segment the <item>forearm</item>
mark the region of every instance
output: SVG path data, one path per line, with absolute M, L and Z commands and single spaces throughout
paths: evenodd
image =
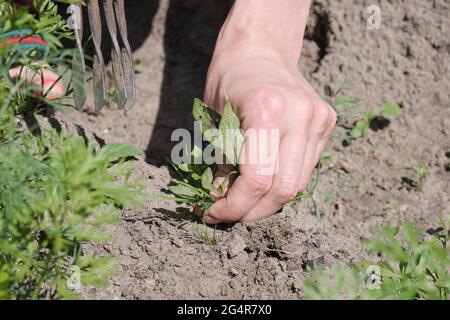
M 236 0 L 220 32 L 217 44 L 216 51 L 226 52 L 231 55 L 236 52 L 241 55 L 246 53 L 250 56 L 259 55 L 263 56 L 280 55 L 292 62 L 296 62 L 301 52 L 304 33 L 308 16 L 311 0 Z

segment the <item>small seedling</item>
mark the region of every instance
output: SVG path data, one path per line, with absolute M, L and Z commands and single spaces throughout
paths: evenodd
M 351 85 L 351 80 L 345 78 L 339 85 L 337 89 L 333 89 L 333 87 L 329 84 L 326 85 L 325 88 L 326 97 L 322 97 L 329 103 L 335 111 L 337 116 L 337 121 L 336 126 L 347 130 L 352 128 L 352 124 L 348 123 L 351 119 L 355 119 L 359 115 L 354 112 L 349 110 L 353 108 L 360 102 L 357 98 L 350 96 L 344 95 L 343 92 Z M 337 138 L 342 138 L 345 145 L 350 145 L 352 141 L 350 137 L 345 133 L 344 135 L 334 136 Z
M 295 199 L 290 202 L 290 204 L 294 204 L 297 202 L 306 198 L 310 199 L 312 204 L 312 214 L 314 214 L 319 222 L 321 221 L 321 216 L 322 216 L 320 207 L 318 203 L 317 196 L 317 192 L 316 192 L 319 181 L 320 173 L 321 173 L 321 169 L 331 161 L 331 153 L 327 152 L 324 152 L 321 157 L 315 169 L 315 173 L 313 178 L 310 184 L 305 191 L 299 194 Z
M 359 101 L 354 97 L 341 94 L 350 86 L 351 81 L 348 79 L 344 79 L 339 85 L 337 89 L 333 89 L 333 88 L 329 83 L 325 87 L 325 91 L 326 97 L 323 97 L 325 101 L 326 101 L 332 106 L 335 111 L 337 115 L 337 125 L 345 127 L 344 123 L 346 119 L 353 117 L 352 113 L 348 111 L 348 109 L 356 106 Z M 340 110 L 343 108 L 345 110 Z
M 354 126 L 350 133 L 350 137 L 354 140 L 358 139 L 364 136 L 367 130 L 368 130 L 375 119 L 385 116 L 395 117 L 400 115 L 402 113 L 402 109 L 397 105 L 391 102 L 384 102 L 380 104 L 380 111 L 376 114 L 371 111 L 367 110 L 362 113 L 362 118 L 357 121 Z
M 413 172 L 413 176 L 412 178 L 408 177 L 404 177 L 403 180 L 406 183 L 411 187 L 417 190 L 422 190 L 427 177 L 429 173 L 429 169 L 424 166 L 419 165 L 411 168 L 408 168 Z
M 216 238 L 216 228 L 214 228 L 214 230 L 211 234 L 210 229 L 204 222 L 202 225 L 198 224 L 197 223 L 194 227 L 195 232 L 194 237 L 195 238 L 197 242 L 210 246 L 214 246 L 217 243 Z M 203 230 L 199 230 L 200 227 Z

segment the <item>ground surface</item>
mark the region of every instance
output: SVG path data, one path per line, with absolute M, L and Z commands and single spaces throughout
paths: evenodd
M 81 295 L 86 298 L 110 299 L 201 298 L 302 298 L 301 283 L 305 276 L 306 265 L 356 262 L 366 256 L 359 241 L 374 225 L 408 219 L 426 228 L 436 227 L 436 214 L 450 214 L 450 172 L 445 168 L 449 162 L 450 136 L 450 0 L 416 0 L 344 1 L 316 0 L 313 7 L 300 67 L 313 86 L 322 93 L 327 82 L 337 83 L 346 78 L 354 80 L 347 93 L 361 99 L 357 110 L 375 109 L 382 100 L 392 100 L 403 107 L 404 113 L 380 130 L 370 130 L 366 136 L 348 147 L 343 147 L 339 132 L 329 148 L 332 154 L 331 162 L 322 170 L 317 197 L 323 219 L 319 224 L 309 200 L 293 206 L 286 206 L 282 213 L 255 224 L 239 224 L 215 231 L 216 245 L 209 246 L 196 240 L 206 229 L 194 222 L 188 210 L 174 203 L 148 198 L 143 208 L 124 211 L 122 223 L 110 229 L 113 241 L 87 249 L 102 254 L 109 252 L 122 258 L 120 270 L 107 287 L 98 289 L 85 288 Z M 136 174 L 142 178 L 149 193 L 157 193 L 169 183 L 170 176 L 164 163 L 172 129 L 189 126 L 191 105 L 193 97 L 201 97 L 203 82 L 217 31 L 229 7 L 228 1 L 203 1 L 127 0 L 130 37 L 136 58 L 141 60 L 142 72 L 137 75 L 138 96 L 135 107 L 127 114 L 111 108 L 95 115 L 90 102 L 83 113 L 70 112 L 65 117 L 108 142 L 128 142 L 140 148 L 147 154 L 139 162 Z M 374 2 L 380 5 L 383 17 L 381 30 L 366 29 L 366 8 Z M 407 168 L 416 165 L 426 166 L 430 171 L 420 191 L 410 187 L 407 178 L 414 178 L 414 172 Z

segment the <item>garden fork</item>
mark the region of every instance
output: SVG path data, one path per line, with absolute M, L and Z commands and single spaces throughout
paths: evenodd
M 74 30 L 76 44 L 77 48 L 74 52 L 72 59 L 72 81 L 74 101 L 75 108 L 79 110 L 83 107 L 86 99 L 86 69 L 84 56 L 82 44 L 83 30 L 82 19 L 82 14 L 81 5 L 70 5 L 69 10 L 72 16 L 71 23 L 70 27 Z
M 109 33 L 111 38 L 113 47 L 111 54 L 112 67 L 114 82 L 119 109 L 130 109 L 134 103 L 136 95 L 134 65 L 131 48 L 127 36 L 127 28 L 125 15 L 124 0 L 103 0 L 103 8 Z M 97 110 L 100 110 L 104 105 L 106 101 L 105 67 L 101 50 L 102 28 L 100 14 L 99 0 L 94 0 L 89 0 L 88 5 L 89 17 L 89 21 L 95 47 L 94 64 L 93 68 L 95 105 Z M 120 34 L 120 42 L 118 38 Z
M 136 86 L 134 76 L 134 70 L 133 57 L 127 34 L 127 25 L 125 15 L 125 11 L 124 0 L 103 0 L 103 8 L 106 19 L 106 24 L 112 41 L 113 47 L 111 51 L 111 58 L 113 75 L 119 109 L 129 110 L 133 105 L 136 97 Z M 101 30 L 101 24 L 99 19 L 95 20 L 91 24 L 91 28 Z M 89 0 L 89 6 L 98 8 L 98 0 Z M 121 42 L 117 39 L 120 34 Z M 119 35 L 117 32 L 117 25 L 119 28 Z M 103 107 L 98 105 L 97 108 Z

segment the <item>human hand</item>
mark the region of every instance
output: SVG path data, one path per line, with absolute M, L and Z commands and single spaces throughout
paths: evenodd
M 20 65 L 14 67 L 9 70 L 9 74 L 11 81 L 28 86 L 36 97 L 40 97 L 47 102 L 59 99 L 65 94 L 65 87 L 60 77 L 50 69 L 50 67 L 39 61 L 39 57 L 44 56 L 46 49 L 46 44 L 44 39 L 39 35 L 31 34 L 31 30 L 25 29 L 19 29 L 10 31 L 4 35 L 5 39 L 0 42 L 0 46 L 18 44 L 18 51 L 23 50 L 22 46 L 28 50 L 31 48 L 35 49 L 38 57 L 32 66 L 24 66 Z M 16 0 L 12 2 L 18 6 L 22 5 L 27 6 L 30 11 L 34 10 L 33 0 Z M 24 36 L 30 34 L 30 36 Z
M 319 159 L 336 124 L 336 114 L 333 108 L 323 101 L 298 71 L 296 63 L 292 63 L 275 54 L 267 54 L 263 56 L 251 56 L 246 49 L 246 54 L 232 53 L 222 54 L 216 53 L 209 70 L 204 100 L 221 114 L 226 95 L 231 101 L 237 114 L 241 120 L 241 125 L 244 130 L 279 130 L 279 141 L 274 144 L 269 141 L 264 144 L 246 138 L 241 156 L 246 154 L 262 152 L 275 162 L 267 167 L 267 163 L 240 163 L 240 174 L 228 190 L 226 197 L 218 200 L 204 215 L 204 221 L 211 224 L 221 222 L 252 221 L 267 217 L 273 214 L 307 187 L 312 172 Z M 230 170 L 222 164 L 216 175 L 214 185 L 219 185 Z
M 47 102 L 53 101 L 63 97 L 65 90 L 64 84 L 58 75 L 46 67 L 39 64 L 39 61 L 34 64 L 40 67 L 39 68 L 33 69 L 23 66 L 18 66 L 9 70 L 10 79 L 14 82 L 21 82 L 25 83 L 31 87 L 32 91 L 36 97 L 42 97 Z

